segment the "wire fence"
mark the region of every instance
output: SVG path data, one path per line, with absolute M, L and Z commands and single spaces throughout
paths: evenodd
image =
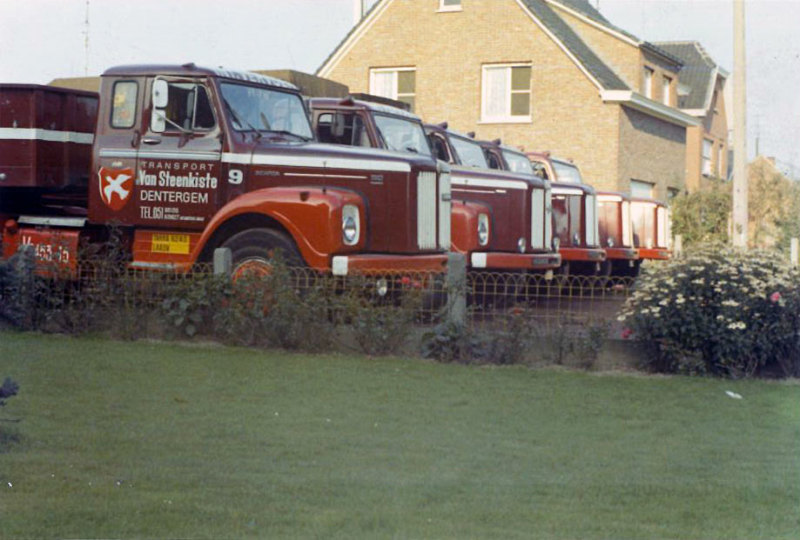
M 243 330 L 249 318 L 259 324 L 275 323 L 274 312 L 301 318 L 300 310 L 323 314 L 326 320 L 344 326 L 353 321 L 353 309 L 370 309 L 376 312 L 402 311 L 408 325 L 423 327 L 449 322 L 469 327 L 489 329 L 507 325 L 510 318 L 523 317 L 538 329 L 544 331 L 573 326 L 576 332 L 588 325 L 605 325 L 613 335 L 617 315 L 634 282 L 633 278 L 557 275 L 550 278 L 539 274 L 466 271 L 461 276 L 405 271 L 337 276 L 303 267 L 289 267 L 279 261 L 265 274 L 233 278 L 210 265 L 199 265 L 189 272 L 161 272 L 134 270 L 106 259 L 83 263 L 66 278 L 58 267 L 46 272 L 34 271 L 32 262 L 21 259 L 7 265 L 0 275 L 0 315 L 22 327 L 66 331 L 94 328 L 115 324 L 127 328 L 130 333 L 154 334 L 147 327 L 147 320 L 160 319 L 161 334 L 166 321 L 171 330 L 193 335 L 200 333 L 218 335 L 217 327 L 232 327 L 222 332 L 228 334 Z

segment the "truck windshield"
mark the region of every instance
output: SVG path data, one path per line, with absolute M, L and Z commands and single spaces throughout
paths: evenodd
M 230 83 L 221 83 L 221 92 L 225 105 L 232 117 L 233 128 L 237 131 L 265 131 L 292 135 L 309 141 L 312 137 L 311 127 L 300 97 L 293 93 L 279 91 L 266 88 Z
M 566 162 L 552 160 L 552 164 L 556 174 L 558 182 L 575 183 L 579 184 L 583 183 L 581 175 L 578 168 L 574 165 Z
M 482 148 L 479 143 L 451 135 L 450 141 L 460 159 L 461 164 L 471 166 L 487 169 L 489 168 Z
M 374 120 L 380 135 L 385 143 L 387 149 L 397 151 L 427 155 L 431 155 L 431 151 L 421 123 L 392 116 L 380 114 L 374 114 Z
M 529 159 L 524 154 L 504 149 L 503 151 L 503 155 L 508 165 L 509 170 L 514 172 L 527 174 L 530 175 L 534 175 L 534 169 Z

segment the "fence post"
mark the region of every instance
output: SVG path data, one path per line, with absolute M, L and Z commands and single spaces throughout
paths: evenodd
M 223 275 L 230 276 L 232 272 L 232 254 L 230 248 L 218 248 L 214 250 L 213 257 L 213 273 L 216 275 Z
M 675 258 L 681 258 L 683 249 L 682 246 L 682 235 L 674 235 L 673 244 L 673 250 Z
M 800 255 L 800 240 L 797 238 L 791 238 L 790 247 L 790 262 L 791 266 L 798 266 L 798 255 Z
M 460 325 L 464 325 L 466 321 L 466 259 L 465 254 L 449 252 L 448 258 L 447 270 L 445 288 L 447 292 L 447 316 L 450 323 Z
M 17 302 L 16 306 L 24 328 L 33 330 L 36 317 L 34 312 L 36 307 L 35 272 L 36 264 L 34 246 L 29 244 L 20 244 L 14 257 L 14 266 L 16 293 Z

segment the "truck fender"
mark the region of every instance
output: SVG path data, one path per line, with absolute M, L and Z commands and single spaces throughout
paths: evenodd
M 486 249 L 486 246 L 480 246 L 478 239 L 478 220 L 480 214 L 487 214 L 491 223 L 492 214 L 490 207 L 486 204 L 475 201 L 458 200 L 453 199 L 451 209 L 451 249 L 456 252 L 467 253 L 481 249 Z
M 322 270 L 330 268 L 331 255 L 339 253 L 360 250 L 365 246 L 366 217 L 365 204 L 358 194 L 342 189 L 318 187 L 274 187 L 248 192 L 230 201 L 213 216 L 194 248 L 192 258 L 198 260 L 225 241 L 229 236 L 248 228 L 248 217 L 264 218 L 277 224 L 291 236 L 304 260 L 310 267 Z M 342 235 L 342 210 L 347 204 L 358 208 L 360 235 L 355 245 L 345 245 Z M 263 227 L 263 219 L 258 226 Z

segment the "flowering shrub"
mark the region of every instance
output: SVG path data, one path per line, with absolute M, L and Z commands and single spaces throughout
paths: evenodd
M 649 348 L 646 365 L 654 371 L 704 373 L 735 377 L 769 373 L 787 376 L 800 375 L 800 275 L 775 255 L 763 252 L 741 252 L 728 248 L 719 247 L 702 249 L 664 265 L 646 266 L 618 319 L 625 322 L 624 337 L 641 341 Z

